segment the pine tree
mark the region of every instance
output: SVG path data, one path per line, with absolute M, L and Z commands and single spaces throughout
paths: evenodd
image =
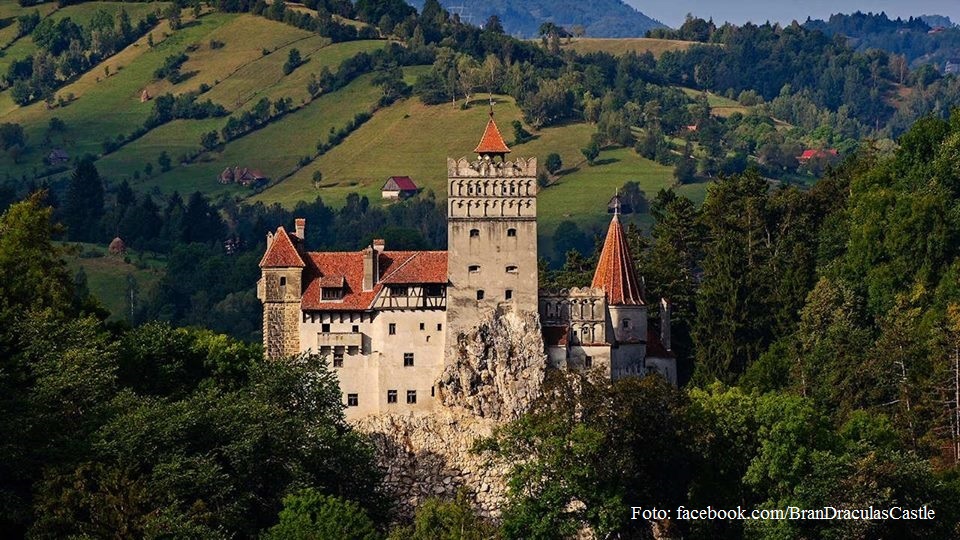
M 63 220 L 67 227 L 69 239 L 77 241 L 94 241 L 100 238 L 101 219 L 104 214 L 104 186 L 99 174 L 91 159 L 84 159 L 77 166 L 72 176 L 68 189 L 63 211 Z

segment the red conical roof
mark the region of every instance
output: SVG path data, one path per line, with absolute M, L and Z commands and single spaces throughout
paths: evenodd
M 297 267 L 302 268 L 306 266 L 285 229 L 281 226 L 274 237 L 262 259 L 259 266 L 262 268 L 284 268 Z
M 643 298 L 643 293 L 618 214 L 615 214 L 610 224 L 591 287 L 601 288 L 605 291 L 608 303 L 612 305 L 645 305 Z
M 495 122 L 492 113 L 479 144 L 474 151 L 479 154 L 501 154 L 510 153 L 511 151 L 505 142 Z

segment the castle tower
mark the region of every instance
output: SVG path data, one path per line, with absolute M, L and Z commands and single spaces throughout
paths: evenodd
M 478 158 L 473 161 L 448 159 L 448 274 L 450 285 L 448 289 L 448 348 L 457 346 L 456 334 L 474 327 L 492 311 L 499 307 L 536 313 L 538 288 L 536 202 L 536 159 L 509 161 L 505 156 L 511 151 L 504 141 L 492 113 L 476 151 Z
M 643 297 L 643 292 L 620 220 L 620 199 L 616 196 L 612 204 L 614 213 L 610 224 L 591 287 L 603 289 L 606 295 L 608 314 L 608 336 L 613 336 L 614 348 L 611 359 L 611 375 L 615 378 L 620 374 L 631 374 L 643 369 L 646 352 L 647 328 L 647 307 Z
M 258 297 L 263 304 L 263 344 L 267 358 L 275 359 L 300 353 L 300 325 L 303 271 L 306 265 L 295 243 L 302 245 L 306 220 L 296 219 L 296 236 L 292 239 L 282 226 L 278 228 L 276 234 L 268 234 L 266 252 L 260 263 L 262 275 L 258 283 Z

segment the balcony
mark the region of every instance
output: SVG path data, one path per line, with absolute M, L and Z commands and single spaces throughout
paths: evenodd
M 324 332 L 318 334 L 318 340 L 317 344 L 318 348 L 323 347 L 353 347 L 362 348 L 363 335 L 361 333 L 343 332 Z

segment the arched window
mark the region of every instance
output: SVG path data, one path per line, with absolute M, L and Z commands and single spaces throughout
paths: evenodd
M 280 277 L 279 283 L 281 288 L 286 286 L 286 277 Z
M 476 273 L 480 271 L 480 266 L 478 265 L 471 265 L 468 267 L 468 271 L 471 273 Z
M 505 267 L 506 272 L 511 273 L 517 273 L 519 268 L 515 265 L 510 265 Z
M 507 236 L 510 237 L 516 237 L 517 235 L 517 231 L 515 228 L 511 228 L 507 230 Z
M 629 318 L 625 318 L 622 322 L 622 328 L 625 329 L 629 329 L 631 325 L 631 321 Z
M 481 236 L 480 235 L 480 231 L 477 229 L 471 229 L 469 233 L 469 236 L 472 238 Z

